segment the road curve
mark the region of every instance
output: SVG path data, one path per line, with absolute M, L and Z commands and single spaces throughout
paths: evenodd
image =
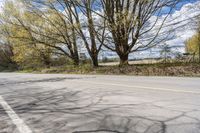
M 32 133 L 200 133 L 200 78 L 165 77 L 148 77 L 126 76 L 80 75 L 45 74 L 30 74 L 8 73 L 0 73 L 0 133 L 23 133 L 27 132 Z

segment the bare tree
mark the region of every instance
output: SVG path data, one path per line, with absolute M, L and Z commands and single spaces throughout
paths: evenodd
M 76 24 L 74 28 L 75 28 L 80 37 L 79 42 L 82 42 L 87 50 L 88 53 L 92 61 L 93 66 L 96 67 L 98 66 L 98 55 L 101 49 L 104 42 L 105 26 L 105 22 L 102 18 L 100 21 L 100 23 L 95 21 L 94 18 L 94 12 L 98 5 L 97 1 L 95 0 L 57 0 L 60 4 L 65 12 L 67 18 L 74 18 L 70 21 L 76 21 Z
M 74 59 L 77 63 L 79 60 L 77 45 L 81 45 L 80 43 L 82 42 L 87 50 L 89 55 L 91 58 L 93 66 L 97 67 L 98 65 L 98 55 L 100 51 L 104 41 L 105 27 L 105 22 L 103 19 L 100 24 L 94 22 L 93 13 L 93 7 L 94 9 L 97 3 L 95 1 L 91 0 L 86 0 L 88 1 L 83 0 L 79 1 L 73 0 L 55 0 L 49 1 L 45 0 L 39 1 L 40 0 L 35 0 L 31 2 L 25 0 L 28 5 L 31 5 L 31 12 L 39 16 L 48 23 L 52 27 L 54 27 L 57 32 L 56 33 L 57 36 L 55 40 L 58 38 L 62 38 L 63 40 L 62 44 L 66 44 L 70 52 L 69 57 Z M 48 12 L 44 10 L 48 10 L 46 9 L 53 11 L 56 16 L 54 16 L 55 21 L 48 17 Z M 85 17 L 85 21 L 82 20 L 81 15 Z M 52 35 L 49 39 L 53 39 Z M 41 29 L 42 29 L 42 27 L 36 26 Z M 40 36 L 42 32 L 40 30 Z M 48 37 L 50 36 L 44 35 Z M 89 33 L 89 35 L 86 34 Z
M 108 44 L 104 45 L 109 49 L 116 52 L 120 59 L 120 65 L 128 65 L 128 58 L 130 53 L 140 50 L 145 50 L 152 47 L 158 43 L 164 40 L 164 38 L 158 40 L 158 36 L 162 34 L 167 34 L 162 32 L 162 28 L 168 17 L 173 10 L 173 9 L 180 0 L 101 0 L 103 9 L 108 23 L 108 27 L 113 39 L 113 45 Z M 158 18 L 162 16 L 162 21 Z M 149 21 L 153 19 L 153 21 Z
M 120 59 L 120 65 L 127 65 L 129 54 L 136 51 L 148 49 L 169 38 L 168 34 L 163 31 L 163 27 L 168 17 L 171 13 L 176 4 L 182 0 L 31 0 L 33 1 L 25 0 L 21 0 L 26 8 L 21 12 L 28 12 L 31 16 L 36 18 L 36 20 L 31 19 L 31 21 L 27 19 L 25 20 L 19 14 L 19 16 L 14 13 L 10 13 L 13 19 L 8 19 L 8 23 L 22 27 L 31 34 L 31 38 L 24 38 L 25 40 L 29 39 L 35 44 L 40 44 L 56 49 L 54 53 L 64 55 L 73 60 L 74 64 L 79 65 L 79 59 L 78 46 L 83 43 L 92 61 L 93 66 L 98 66 L 98 56 L 103 46 L 117 53 Z

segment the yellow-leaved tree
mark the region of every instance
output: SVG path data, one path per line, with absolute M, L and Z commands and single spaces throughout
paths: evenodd
M 195 55 L 195 57 L 199 59 L 199 63 L 200 61 L 200 34 L 198 33 L 196 33 L 196 34 L 186 41 L 186 49 L 187 53 L 189 53 Z
M 31 23 L 37 23 L 41 25 L 45 22 L 43 21 L 36 16 L 27 11 L 25 11 L 21 12 L 21 11 L 15 8 L 12 2 L 7 2 L 6 4 L 5 2 L 4 11 L 2 15 L 1 13 L 1 17 L 4 22 L 3 24 L 0 24 L 5 26 L 9 35 L 9 40 L 13 47 L 13 55 L 14 53 L 13 59 L 19 66 L 24 67 L 33 67 L 45 65 L 46 67 L 50 66 L 51 60 L 52 50 L 50 47 L 42 45 L 38 42 L 35 41 L 34 36 L 35 36 L 31 31 Z M 38 35 L 37 37 L 42 37 Z M 44 40 L 45 41 L 46 40 L 42 38 L 42 40 Z

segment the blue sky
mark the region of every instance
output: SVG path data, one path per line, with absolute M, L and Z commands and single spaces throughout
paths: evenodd
M 180 20 L 183 20 L 189 17 L 191 17 L 195 15 L 196 13 L 200 13 L 199 8 L 198 11 L 194 9 L 187 9 L 187 5 L 194 6 L 198 4 L 200 7 L 200 1 L 198 0 L 184 0 L 183 2 L 177 5 L 176 10 L 175 9 L 170 17 L 170 20 L 175 21 L 177 21 L 173 19 L 176 18 L 178 16 L 180 16 Z M 194 35 L 195 31 L 189 28 L 182 27 L 182 28 L 177 31 L 176 32 L 176 38 L 168 42 L 168 44 L 173 45 L 178 45 L 182 46 L 182 49 L 179 50 L 182 52 L 184 52 L 184 42 L 193 35 Z M 145 59 L 145 56 L 152 57 L 152 53 L 147 54 L 148 52 L 147 50 L 143 55 L 143 52 L 139 53 L 135 53 L 137 54 L 132 56 L 136 57 L 138 56 L 140 57 L 144 57 Z M 2 3 L 6 0 L 0 0 L 0 5 L 2 5 Z M 189 22 L 186 22 L 187 26 Z M 157 53 L 158 52 L 154 53 L 157 54 Z M 187 34 L 182 34 L 185 33 Z M 16 1 L 18 0 L 14 0 Z M 1 12 L 1 8 L 0 10 Z M 154 54 L 153 56 L 155 56 Z
M 176 10 L 180 10 L 182 6 L 189 3 L 193 3 L 199 0 L 184 0 L 179 4 L 178 5 L 176 8 Z M 6 1 L 7 0 L 0 0 L 0 5 L 1 7 L 2 3 Z
M 180 9 L 185 5 L 189 3 L 194 3 L 198 1 L 199 0 L 182 0 L 182 2 L 180 2 L 172 12 L 173 13 L 176 11 L 182 10 Z M 168 14 L 170 9 L 171 8 L 164 8 L 163 13 L 166 14 L 164 13 Z
M 184 4 L 190 3 L 193 3 L 197 1 L 198 0 L 183 0 L 183 2 L 181 2 L 178 6 L 179 10 Z

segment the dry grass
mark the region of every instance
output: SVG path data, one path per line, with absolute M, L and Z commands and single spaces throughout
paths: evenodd
M 191 76 L 200 77 L 200 64 L 196 63 L 172 63 L 164 64 L 158 63 L 160 64 L 148 64 L 132 65 L 126 66 L 122 68 L 123 67 L 115 66 L 101 66 L 97 68 L 93 68 L 93 67 L 89 65 L 73 66 L 54 67 L 46 69 L 42 69 L 34 71 L 34 72 L 39 73 L 56 73 L 75 74 L 97 74 L 116 75 L 130 75 L 149 76 Z

